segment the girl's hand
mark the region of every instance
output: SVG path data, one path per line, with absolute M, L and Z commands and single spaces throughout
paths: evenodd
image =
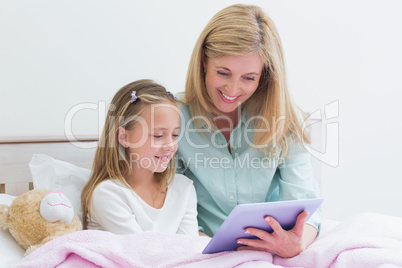
M 201 236 L 210 237 L 204 233 L 200 231 L 199 232 L 199 236 Z
M 308 216 L 308 212 L 304 211 L 298 215 L 296 225 L 289 231 L 284 230 L 278 222 L 273 217 L 266 217 L 265 220 L 271 227 L 274 231 L 271 233 L 258 229 L 252 228 L 248 228 L 244 231 L 261 239 L 262 240 L 241 238 L 237 240 L 238 244 L 245 245 L 240 247 L 236 250 L 253 250 L 266 251 L 277 255 L 281 257 L 288 258 L 296 256 L 306 249 L 314 240 L 317 234 L 317 230 L 312 226 L 305 224 L 306 217 Z

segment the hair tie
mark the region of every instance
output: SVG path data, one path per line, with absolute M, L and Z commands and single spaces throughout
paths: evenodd
M 133 91 L 131 94 L 131 103 L 135 102 L 138 98 L 136 95 L 136 91 Z
M 173 96 L 177 103 L 178 102 L 179 102 L 178 98 L 171 92 L 170 91 L 166 91 Z

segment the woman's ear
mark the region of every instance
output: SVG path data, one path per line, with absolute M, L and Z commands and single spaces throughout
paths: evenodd
M 119 144 L 126 148 L 128 148 L 128 143 L 129 145 L 126 134 L 126 129 L 122 128 L 124 127 L 119 127 L 117 131 L 117 140 Z

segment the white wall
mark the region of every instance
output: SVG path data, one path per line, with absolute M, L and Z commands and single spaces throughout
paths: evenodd
M 237 1 L 200 1 L 108 1 L 0 0 L 0 136 L 55 134 L 64 134 L 65 120 L 77 104 L 90 103 L 104 108 L 117 89 L 129 82 L 142 78 L 153 78 L 175 93 L 183 90 L 187 66 L 193 46 L 201 30 L 217 11 Z M 338 100 L 338 116 L 331 120 L 339 125 L 339 140 L 331 141 L 339 144 L 339 163 L 334 167 L 323 165 L 322 195 L 325 199 L 324 212 L 325 217 L 342 220 L 358 212 L 369 211 L 401 216 L 402 193 L 402 176 L 399 172 L 402 128 L 400 99 L 402 62 L 402 2 L 397 0 L 373 1 L 340 1 L 332 2 L 315 0 L 293 1 L 262 1 L 247 1 L 262 6 L 276 23 L 283 41 L 291 90 L 299 106 L 308 111 L 316 111 Z M 70 125 L 74 134 L 97 133 L 104 111 L 87 109 L 75 114 Z

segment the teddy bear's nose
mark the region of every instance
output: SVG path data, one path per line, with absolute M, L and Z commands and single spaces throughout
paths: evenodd
M 40 214 L 46 221 L 51 222 L 61 221 L 67 224 L 71 222 L 74 216 L 74 210 L 70 201 L 62 192 L 58 191 L 54 191 L 48 193 L 42 200 L 40 206 Z

